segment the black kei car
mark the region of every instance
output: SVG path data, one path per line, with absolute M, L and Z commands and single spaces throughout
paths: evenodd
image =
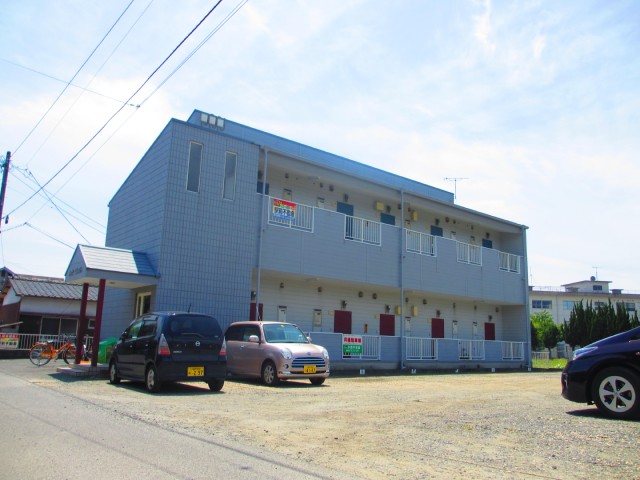
M 146 314 L 134 320 L 123 333 L 114 348 L 109 365 L 109 379 L 111 384 L 119 384 L 121 379 L 144 381 L 146 387 L 149 392 L 158 392 L 163 382 L 186 382 L 201 381 L 206 382 L 212 391 L 221 391 L 226 377 L 226 345 L 221 327 L 214 317 L 202 314 L 179 312 L 157 312 Z
M 600 411 L 614 418 L 629 419 L 640 417 L 640 326 L 628 331 L 603 339 L 575 351 L 573 357 L 567 364 L 562 373 L 562 396 L 566 399 L 574 402 L 591 404 L 595 403 Z

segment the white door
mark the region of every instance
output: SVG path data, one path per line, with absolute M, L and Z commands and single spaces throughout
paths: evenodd
M 282 322 L 286 322 L 286 317 L 287 307 L 285 306 L 279 306 L 278 309 L 278 321 Z

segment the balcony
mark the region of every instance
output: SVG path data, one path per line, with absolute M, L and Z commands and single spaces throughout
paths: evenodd
M 526 293 L 521 281 L 514 281 L 514 274 L 522 278 L 522 258 L 517 255 L 379 222 L 271 197 L 268 197 L 266 216 L 269 225 L 276 227 L 265 230 L 263 237 L 262 258 L 264 268 L 296 274 L 391 286 L 396 287 L 402 284 L 405 288 L 449 295 L 459 295 L 493 302 L 524 303 Z M 397 256 L 404 251 L 402 266 Z

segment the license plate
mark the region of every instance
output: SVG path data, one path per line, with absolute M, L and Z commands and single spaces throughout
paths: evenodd
M 204 376 L 204 367 L 188 367 L 188 371 L 187 373 L 189 377 L 197 377 Z
M 316 372 L 316 366 L 314 365 L 305 365 L 304 368 L 304 373 L 307 374 L 315 374 Z

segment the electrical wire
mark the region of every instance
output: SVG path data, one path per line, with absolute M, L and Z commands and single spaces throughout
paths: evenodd
M 10 212 L 7 215 L 13 214 L 33 198 L 45 187 L 52 181 L 80 155 L 126 106 L 124 103 L 116 111 L 98 130 L 61 168 L 34 193 Z M 224 0 L 218 0 L 215 4 L 198 23 L 183 39 L 147 78 L 125 102 L 128 103 L 134 98 L 151 79 L 169 60 L 177 51 L 191 36 Z
M 53 76 L 35 69 L 17 63 L 4 58 L 0 57 L 0 61 L 4 62 L 29 71 L 61 83 L 69 84 L 69 86 L 79 89 L 85 92 L 90 93 L 115 102 L 120 103 L 124 103 L 123 101 L 105 94 L 96 91 L 73 83 L 71 83 Z M 128 106 L 136 107 L 138 105 L 130 104 Z
M 13 152 L 15 154 L 33 133 L 48 114 L 68 88 L 76 77 L 84 67 L 117 24 L 135 0 L 131 0 L 125 9 L 103 37 L 98 44 L 78 69 L 71 79 L 63 89 L 58 96 L 27 135 Z
M 242 0 L 199 44 L 190 52 L 168 76 L 138 105 L 141 106 L 145 103 L 183 66 L 184 66 L 199 49 L 209 41 L 212 36 L 216 33 L 240 10 L 249 0 Z
M 151 0 L 130 27 L 103 62 L 100 66 L 94 73 L 90 80 L 87 82 L 86 87 L 90 86 L 97 76 L 115 53 L 142 17 L 147 11 L 153 2 L 155 0 Z M 82 92 L 69 107 L 62 117 L 58 121 L 49 134 L 34 152 L 26 165 L 28 166 L 33 159 L 40 151 L 59 127 L 81 98 L 84 92 Z M 129 103 L 125 106 L 131 106 L 139 109 L 140 105 L 134 105 L 133 103 Z

